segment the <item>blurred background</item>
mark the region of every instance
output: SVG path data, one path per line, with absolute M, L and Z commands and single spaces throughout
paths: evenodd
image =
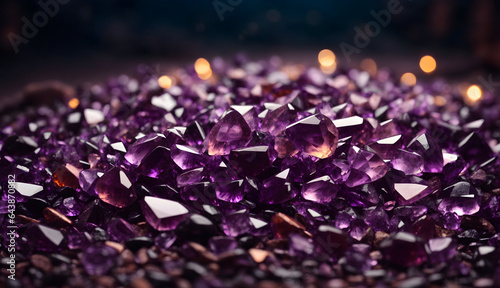
M 357 29 L 364 31 L 368 23 L 375 20 L 373 14 L 397 6 L 401 13 L 391 14 L 390 21 L 369 39 L 367 45 L 352 55 L 351 65 L 355 67 L 365 58 L 373 59 L 379 67 L 389 67 L 400 75 L 406 72 L 413 72 L 419 80 L 425 81 L 435 77 L 442 77 L 452 81 L 478 82 L 478 77 L 491 78 L 499 83 L 500 51 L 500 2 L 492 0 L 398 0 L 317 1 L 289 0 L 204 0 L 200 1 L 92 0 L 1 0 L 0 5 L 0 88 L 0 107 L 17 102 L 24 87 L 29 83 L 56 79 L 74 85 L 86 82 L 101 82 L 114 75 L 131 74 L 139 63 L 157 64 L 159 70 L 178 65 L 192 64 L 199 57 L 210 59 L 216 56 L 230 58 L 240 51 L 255 59 L 279 54 L 285 62 L 316 64 L 319 51 L 326 48 L 334 52 L 340 65 L 349 64 L 342 52 L 341 43 L 354 44 Z M 423 55 L 431 55 L 437 62 L 437 68 L 426 75 L 419 67 L 419 61 Z

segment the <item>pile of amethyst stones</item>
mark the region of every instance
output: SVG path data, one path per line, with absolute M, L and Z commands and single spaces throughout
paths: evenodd
M 467 103 L 457 87 L 441 81 L 409 87 L 394 80 L 389 70 L 379 70 L 376 75 L 354 69 L 340 69 L 329 75 L 313 67 L 283 65 L 277 57 L 262 61 L 250 61 L 240 57 L 232 61 L 212 60 L 213 76 L 202 81 L 192 67 L 173 71 L 174 86 L 164 89 L 158 86 L 158 76 L 142 65 L 134 76 L 120 76 L 100 85 L 84 85 L 76 90 L 79 105 L 71 107 L 64 101 L 28 108 L 22 113 L 3 116 L 0 137 L 0 172 L 2 184 L 1 229 L 7 232 L 7 174 L 16 176 L 16 282 L 6 278 L 8 236 L 2 233 L 2 281 L 14 287 L 434 287 L 498 287 L 500 283 L 500 162 L 498 158 L 500 135 L 500 99 L 488 92 L 476 103 Z

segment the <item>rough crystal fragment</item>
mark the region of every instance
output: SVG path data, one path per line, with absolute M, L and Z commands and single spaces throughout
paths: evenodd
M 154 149 L 159 146 L 168 147 L 168 142 L 163 134 L 149 134 L 149 135 L 141 137 L 128 148 L 128 152 L 124 156 L 127 161 L 133 165 L 137 166 L 141 163 L 142 159 Z
M 345 184 L 349 187 L 353 187 L 373 182 L 381 178 L 386 174 L 389 169 L 388 165 L 377 155 L 375 153 L 363 150 L 353 145 L 349 151 L 348 160 L 350 164 L 350 169 L 349 173 L 344 176 Z
M 232 150 L 229 156 L 230 165 L 236 170 L 239 175 L 244 175 L 250 177 L 254 177 L 267 168 L 271 165 L 271 161 L 270 157 L 269 146 L 252 146 L 254 147 L 249 147 Z
M 294 122 L 297 116 L 297 112 L 291 104 L 287 104 L 267 114 L 265 118 L 262 123 L 261 130 L 264 132 L 269 132 L 272 136 L 276 136 L 280 134 L 289 125 Z
M 137 197 L 136 193 L 131 181 L 125 172 L 117 167 L 115 167 L 105 173 L 102 177 L 97 180 L 95 189 L 98 194 L 99 198 L 103 201 L 118 208 L 122 208 L 130 205 L 136 201 Z
M 304 199 L 319 203 L 329 203 L 334 199 L 336 195 L 339 190 L 339 186 L 335 184 L 329 176 L 323 176 L 312 180 L 308 182 L 303 185 L 301 194 Z
M 196 168 L 200 167 L 204 165 L 206 161 L 205 157 L 195 148 L 189 146 L 176 144 L 172 146 L 171 151 L 171 155 L 172 159 L 176 165 L 183 169 L 183 170 Z
M 155 229 L 159 231 L 167 231 L 175 229 L 182 221 L 189 217 L 189 210 L 183 205 L 175 201 L 149 196 L 146 196 L 142 202 L 141 200 L 141 206 L 144 216 L 149 224 Z
M 422 156 L 424 164 L 423 168 L 423 172 L 434 173 L 440 173 L 443 168 L 443 154 L 437 142 L 432 137 L 424 133 L 417 136 L 408 144 L 406 149 L 409 151 L 415 152 Z
M 298 121 L 286 127 L 285 133 L 290 140 L 300 151 L 319 158 L 327 158 L 333 155 L 338 143 L 338 130 L 329 118 L 321 114 L 316 114 Z
M 297 195 L 298 191 L 291 182 L 289 182 L 290 169 L 288 168 L 277 174 L 267 179 L 262 182 L 261 197 L 261 201 L 264 203 L 273 204 L 277 204 L 285 202 L 292 199 Z
M 242 147 L 251 139 L 251 130 L 244 118 L 236 111 L 232 110 L 225 114 L 220 120 L 211 130 L 205 142 L 205 148 L 208 152 L 209 155 L 228 155 L 231 149 L 234 149 Z
M 165 175 L 171 174 L 172 170 L 171 156 L 171 152 L 167 147 L 159 146 L 154 148 L 151 152 L 142 159 L 140 165 L 137 167 L 136 172 L 142 175 L 154 178 L 160 178 Z

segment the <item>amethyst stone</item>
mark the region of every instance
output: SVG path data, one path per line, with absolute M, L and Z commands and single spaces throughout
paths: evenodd
M 147 222 L 155 229 L 159 231 L 166 231 L 175 229 L 182 221 L 189 217 L 189 210 L 183 205 L 177 202 L 170 200 L 158 198 L 150 196 L 146 196 L 142 202 L 141 200 L 141 207 Z
M 322 158 L 327 158 L 333 155 L 338 143 L 338 130 L 329 118 L 321 114 L 316 114 L 298 121 L 286 127 L 285 133 L 294 145 L 301 151 L 315 157 Z
M 95 189 L 100 199 L 105 202 L 116 207 L 121 208 L 128 206 L 135 202 L 137 199 L 136 193 L 132 185 L 131 181 L 125 172 L 118 167 L 115 167 L 105 173 L 102 177 L 97 180 Z
M 339 190 L 339 186 L 335 184 L 329 176 L 323 176 L 312 180 L 308 182 L 303 185 L 301 194 L 304 199 L 320 203 L 329 203 L 334 199 L 336 195 Z
M 440 173 L 443 168 L 443 154 L 440 147 L 436 141 L 430 136 L 424 133 L 415 137 L 407 146 L 407 150 L 415 152 L 422 156 L 424 164 L 423 168 L 423 172 L 434 173 Z
M 231 110 L 224 115 L 211 130 L 205 142 L 205 148 L 209 155 L 215 156 L 216 155 L 228 155 L 231 149 L 243 147 L 251 138 L 251 129 L 241 114 L 234 110 Z
M 245 175 L 249 177 L 253 177 L 257 175 L 263 171 L 271 165 L 271 161 L 270 152 L 269 146 L 252 146 L 254 147 L 249 147 L 237 149 L 232 150 L 229 156 L 229 160 L 232 167 L 236 170 L 239 175 Z
M 394 235 L 384 240 L 380 245 L 381 252 L 386 260 L 397 265 L 405 267 L 417 266 L 422 264 L 427 261 L 427 254 L 425 248 L 425 242 L 421 239 L 407 232 L 399 232 Z
M 86 272 L 90 275 L 97 275 L 97 276 L 106 274 L 115 264 L 117 254 L 118 254 L 116 250 L 108 246 L 104 245 L 89 246 L 83 253 L 81 257 L 81 262 Z
M 262 182 L 261 197 L 261 201 L 264 203 L 273 204 L 277 204 L 285 202 L 294 198 L 298 193 L 297 189 L 294 186 L 289 180 L 290 174 L 290 169 L 288 168 L 277 174 L 267 179 Z

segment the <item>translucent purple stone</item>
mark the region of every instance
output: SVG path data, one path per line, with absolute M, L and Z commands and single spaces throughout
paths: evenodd
M 321 114 L 316 114 L 298 121 L 286 127 L 285 132 L 287 136 L 297 149 L 307 154 L 321 159 L 331 157 L 334 153 L 338 143 L 338 130 L 329 118 Z
M 312 180 L 304 184 L 302 188 L 301 194 L 304 199 L 319 203 L 328 203 L 332 201 L 335 197 L 340 188 L 337 184 L 335 184 L 329 176 L 323 176 Z
M 80 259 L 83 266 L 86 272 L 90 275 L 97 275 L 95 276 L 103 275 L 109 272 L 111 268 L 115 265 L 116 258 L 118 254 L 116 250 L 108 246 L 104 245 L 95 245 L 87 248 L 83 253 Z
M 149 196 L 146 196 L 141 202 L 142 211 L 147 222 L 155 229 L 159 231 L 166 231 L 173 230 L 184 220 L 189 217 L 190 212 L 185 206 L 175 201 Z
M 289 181 L 290 173 L 290 169 L 288 168 L 277 174 L 267 179 L 262 182 L 261 197 L 261 201 L 264 203 L 273 204 L 277 204 L 285 202 L 294 198 L 298 193 L 298 191 L 293 184 Z
M 399 266 L 406 267 L 418 266 L 426 262 L 428 257 L 425 248 L 425 242 L 421 239 L 407 232 L 399 232 L 394 235 L 384 240 L 380 245 L 380 249 L 383 255 L 386 260 Z
M 424 164 L 423 167 L 423 172 L 434 173 L 440 173 L 443 168 L 443 154 L 440 147 L 436 141 L 432 137 L 424 133 L 417 136 L 412 140 L 408 144 L 406 149 L 409 151 L 415 152 L 422 156 Z
M 118 167 L 115 167 L 105 173 L 102 177 L 97 180 L 95 189 L 100 199 L 105 202 L 116 207 L 121 208 L 128 206 L 135 202 L 137 199 L 136 193 L 131 181 L 125 172 Z
M 244 147 L 247 142 L 251 139 L 251 129 L 241 114 L 234 110 L 231 110 L 224 115 L 210 131 L 206 140 L 205 141 L 205 149 L 209 155 L 215 156 L 216 155 L 228 155 L 231 150 L 234 149 Z

